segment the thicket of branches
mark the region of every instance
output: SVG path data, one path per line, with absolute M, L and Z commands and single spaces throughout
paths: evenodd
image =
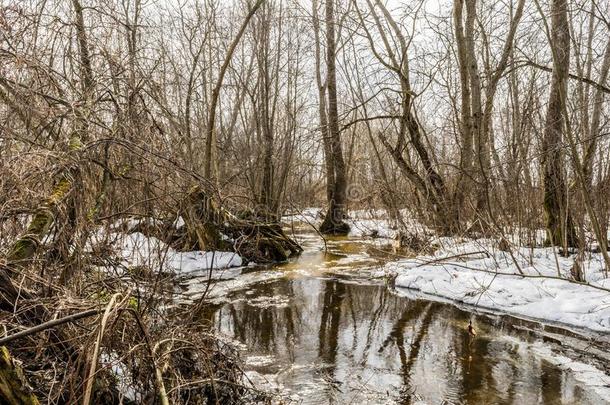
M 160 392 L 164 378 L 171 381 L 170 398 L 184 398 L 186 377 L 169 378 L 158 363 L 163 330 L 150 331 L 148 325 L 157 315 L 158 278 L 147 277 L 148 296 L 132 308 L 122 280 L 103 281 L 106 297 L 99 297 L 101 279 L 95 269 L 107 255 L 92 239 L 125 217 L 149 218 L 163 224 L 147 231 L 160 238 L 181 214 L 191 220 L 181 247 L 220 248 L 218 227 L 229 221 L 239 233 L 256 234 L 256 244 L 243 249 L 253 255 L 273 250 L 261 259 L 281 259 L 298 251 L 276 225 L 280 214 L 309 206 L 328 206 L 322 231 L 345 234 L 347 209 L 382 208 L 400 225 L 404 209 L 440 233 L 502 236 L 517 229 L 526 244 L 535 230 L 547 228 L 548 244 L 585 249 L 595 242 L 606 258 L 610 187 L 609 121 L 610 3 L 606 0 L 413 1 L 355 0 L 244 0 L 118 1 L 76 0 L 2 1 L 0 8 L 0 232 L 3 318 L 18 330 L 91 307 L 91 300 L 107 307 L 112 331 L 114 353 L 147 360 L 134 366 L 133 373 Z M 58 400 L 81 400 L 86 393 L 92 359 L 81 348 L 104 344 L 99 318 L 85 340 L 73 342 L 78 332 L 68 322 L 47 347 L 30 335 L 32 345 L 76 368 L 72 380 L 37 393 Z M 140 330 L 145 346 L 122 339 L 120 327 Z M 231 376 L 218 377 L 237 387 L 241 382 L 233 366 Z M 213 379 L 215 375 L 202 367 L 191 378 Z M 224 356 L 218 347 L 201 356 Z M 262 233 L 258 224 L 270 224 Z

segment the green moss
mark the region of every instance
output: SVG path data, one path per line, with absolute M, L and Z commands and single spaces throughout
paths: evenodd
M 10 405 L 39 405 L 39 401 L 33 393 L 31 393 L 25 381 L 25 377 L 20 367 L 14 364 L 7 348 L 3 346 L 0 349 L 0 403 Z
M 37 240 L 28 235 L 26 235 L 19 239 L 13 246 L 8 256 L 9 261 L 21 261 L 26 259 L 32 256 L 35 252 L 38 246 Z
M 53 189 L 53 191 L 47 202 L 50 205 L 54 205 L 63 199 L 68 192 L 71 188 L 71 181 L 64 177 L 57 183 Z
M 10 362 L 10 355 L 7 348 L 4 346 L 0 346 L 0 367 L 4 368 L 6 364 L 9 364 Z
M 49 210 L 45 209 L 40 209 L 35 215 L 28 227 L 27 232 L 30 235 L 34 235 L 38 237 L 44 236 L 48 231 L 54 219 L 53 214 Z
M 93 299 L 102 305 L 107 305 L 111 298 L 113 294 L 111 294 L 108 290 L 104 289 L 94 294 Z M 138 309 L 138 305 L 139 303 L 137 298 L 132 296 L 133 297 L 130 297 L 127 303 L 129 307 L 137 310 Z
M 110 300 L 111 296 L 106 289 L 103 289 L 94 294 L 94 300 L 101 304 L 107 304 Z
M 82 143 L 80 138 L 76 133 L 70 138 L 69 143 L 69 148 L 71 151 L 75 151 L 81 149 L 82 147 Z
M 139 306 L 138 303 L 139 305 L 138 299 L 135 297 L 130 297 L 128 302 L 128 306 L 133 309 L 137 311 Z
M 117 173 L 117 177 L 121 177 L 127 175 L 133 168 L 133 166 L 129 164 L 126 164 L 124 165 L 118 169 Z

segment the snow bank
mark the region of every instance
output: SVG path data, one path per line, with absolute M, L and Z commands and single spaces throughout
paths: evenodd
M 192 251 L 190 252 L 174 252 L 169 258 L 168 268 L 169 267 L 178 272 L 192 272 L 212 269 L 218 269 L 242 266 L 243 262 L 241 257 L 237 254 L 233 252 L 213 251 L 204 252 L 200 251 Z
M 388 215 L 386 210 L 380 209 L 375 210 L 350 210 L 346 221 L 350 226 L 349 237 L 365 237 L 372 236 L 380 238 L 395 239 L 398 235 L 399 230 L 397 225 L 388 219 Z M 310 223 L 316 226 L 320 226 L 325 213 L 322 208 L 305 208 L 302 211 L 281 217 L 284 223 L 289 223 L 293 221 Z M 405 210 L 400 210 L 406 224 L 409 229 L 414 232 L 425 232 L 428 230 L 412 218 L 414 217 Z
M 544 278 L 559 276 L 569 279 L 574 257 L 567 258 L 559 257 L 553 248 L 526 248 L 514 249 L 513 254 L 497 250 L 493 241 L 461 241 L 445 239 L 446 247 L 438 251 L 432 256 L 422 256 L 388 264 L 383 271 L 396 275 L 395 283 L 396 287 L 416 290 L 426 294 L 449 299 L 454 301 L 524 317 L 554 322 L 601 332 L 610 332 L 610 293 L 590 286 L 577 284 L 561 279 Z M 592 285 L 610 288 L 610 278 L 605 278 L 603 271 L 603 261 L 600 254 L 591 254 L 580 264 L 587 280 Z M 519 277 L 519 268 L 525 274 L 534 278 Z
M 233 252 L 211 251 L 207 252 L 201 251 L 179 252 L 173 249 L 162 241 L 153 237 L 148 237 L 140 233 L 136 232 L 129 234 L 112 233 L 106 236 L 111 246 L 117 253 L 123 264 L 127 267 L 146 266 L 152 269 L 160 269 L 167 272 L 184 273 L 189 273 L 214 269 L 220 269 L 243 266 L 242 257 Z
M 399 231 L 390 225 L 389 221 L 382 219 L 369 219 L 350 218 L 347 221 L 350 226 L 349 236 L 356 237 L 373 236 L 383 238 L 394 239 L 397 235 Z

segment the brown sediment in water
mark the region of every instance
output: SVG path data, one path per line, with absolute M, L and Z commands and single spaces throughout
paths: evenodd
M 369 280 L 371 270 L 392 259 L 382 242 L 338 237 L 328 241 L 328 252 L 321 251 L 319 242 L 312 238 L 301 258 L 272 268 L 282 272 L 281 277 L 244 286 L 226 296 L 226 301 L 204 315 L 217 331 L 238 344 L 245 359 L 245 368 L 256 381 L 269 387 L 281 387 L 280 393 L 303 403 L 414 403 L 421 400 L 427 403 L 515 403 L 572 404 L 603 403 L 602 398 L 569 371 L 540 355 L 540 348 L 604 368 L 605 342 L 594 341 L 574 332 L 511 317 L 475 313 L 449 304 L 408 298 L 395 293 L 380 280 Z M 467 326 L 471 318 L 477 331 L 477 337 L 469 336 Z

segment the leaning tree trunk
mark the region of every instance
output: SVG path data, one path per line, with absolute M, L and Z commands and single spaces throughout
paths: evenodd
M 566 100 L 570 58 L 570 36 L 567 12 L 567 0 L 553 0 L 551 7 L 552 22 L 551 37 L 551 47 L 553 54 L 553 68 L 550 93 L 542 145 L 542 157 L 544 188 L 544 207 L 548 239 L 549 244 L 563 246 L 565 251 L 568 246 L 575 246 L 577 241 L 571 213 L 568 206 L 568 189 L 565 182 L 564 163 L 564 155 L 562 147 L 564 121 L 563 112 Z
M 334 0 L 327 0 L 326 5 L 327 62 L 327 84 L 328 106 L 328 132 L 330 140 L 331 151 L 334 173 L 332 197 L 329 203 L 328 211 L 320 228 L 321 233 L 340 235 L 346 235 L 349 231 L 349 225 L 345 222 L 346 212 L 346 195 L 347 183 L 345 161 L 344 163 L 338 120 L 337 96 L 336 83 L 336 63 L 334 5 Z
M 36 211 L 24 234 L 18 240 L 14 242 L 9 251 L 7 259 L 10 264 L 20 264 L 32 258 L 36 252 L 41 241 L 48 233 L 55 220 L 55 211 L 58 205 L 71 190 L 71 179 L 68 173 L 64 173 L 55 185 L 51 194 Z
M 0 308 L 14 311 L 17 300 L 30 299 L 35 297 L 27 291 L 17 288 L 11 278 L 35 257 L 42 242 L 54 225 L 60 204 L 65 200 L 74 188 L 74 182 L 79 170 L 73 155 L 78 154 L 82 148 L 82 139 L 87 136 L 87 121 L 86 117 L 92 85 L 90 60 L 88 52 L 81 6 L 79 0 L 72 0 L 75 7 L 78 36 L 81 56 L 81 77 L 83 84 L 82 94 L 86 107 L 77 109 L 76 114 L 76 125 L 68 141 L 68 150 L 63 168 L 55 175 L 50 194 L 39 205 L 25 231 L 9 248 L 6 259 L 6 264 L 0 267 Z M 27 308 L 21 316 L 29 322 L 43 321 L 48 315 L 46 309 L 38 303 Z M 22 106 L 12 105 L 18 112 L 28 110 Z M 68 242 L 72 239 L 72 235 L 66 238 Z M 68 247 L 64 245 L 64 251 L 68 251 Z M 21 117 L 26 118 L 21 114 L 17 114 Z
M 73 131 L 68 140 L 68 151 L 66 155 L 66 161 L 60 170 L 52 179 L 53 183 L 50 193 L 40 204 L 35 211 L 24 233 L 9 247 L 6 257 L 6 262 L 0 268 L 0 309 L 12 312 L 19 312 L 18 316 L 26 322 L 31 323 L 44 322 L 49 316 L 47 309 L 37 300 L 35 295 L 27 289 L 17 285 L 12 279 L 28 264 L 34 259 L 42 242 L 54 226 L 60 207 L 72 191 L 79 171 L 75 157 L 82 148 L 82 139 L 87 136 L 87 121 L 86 116 L 91 92 L 92 80 L 89 56 L 86 45 L 87 41 L 84 32 L 82 9 L 78 0 L 72 0 L 75 7 L 78 38 L 81 55 L 81 71 L 83 86 L 83 96 L 85 107 L 78 108 L 76 112 L 76 124 Z M 52 332 L 49 339 L 51 343 L 67 353 L 74 353 L 68 350 L 69 345 L 58 333 Z M 18 116 L 28 125 L 28 116 L 36 111 L 30 108 L 11 103 L 10 107 L 16 110 Z M 64 244 L 63 251 L 67 252 L 73 235 L 68 235 L 63 241 L 60 234 L 59 240 Z M 16 306 L 18 301 L 30 301 L 30 305 L 23 305 L 21 309 Z M 4 93 L 0 93 L 0 97 L 5 98 Z

